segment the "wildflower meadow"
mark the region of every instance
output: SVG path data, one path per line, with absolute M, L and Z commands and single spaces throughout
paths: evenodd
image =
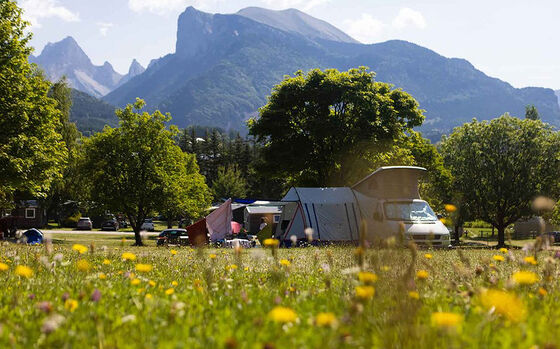
M 276 348 L 407 347 L 424 348 L 447 347 L 553 347 L 557 342 L 557 319 L 560 314 L 558 279 L 558 256 L 553 250 L 417 250 L 414 246 L 371 249 L 347 247 L 280 249 L 270 240 L 267 247 L 247 250 L 233 249 L 129 247 L 125 246 L 101 247 L 72 244 L 29 246 L 4 243 L 0 248 L 0 347 L 113 348 L 139 347 L 232 348 Z

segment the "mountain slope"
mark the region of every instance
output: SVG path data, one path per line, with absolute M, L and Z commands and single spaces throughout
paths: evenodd
M 257 113 L 258 108 L 264 105 L 272 87 L 287 74 L 314 68 L 336 68 L 342 70 L 360 66 L 368 66 L 377 73 L 377 80 L 389 82 L 411 93 L 425 110 L 427 118 L 422 130 L 435 133 L 447 132 L 453 127 L 473 118 L 488 119 L 509 112 L 514 115 L 524 115 L 524 105 L 535 103 L 544 121 L 560 125 L 560 108 L 553 90 L 538 88 L 516 89 L 504 82 L 487 76 L 462 59 L 448 59 L 428 49 L 403 41 L 391 41 L 379 44 L 367 45 L 323 39 L 286 29 L 282 30 L 239 15 L 207 14 L 190 7 L 179 17 L 178 24 L 176 52 L 152 62 L 146 71 L 107 95 L 104 99 L 114 105 L 123 106 L 138 97 L 146 99 L 148 106 L 172 113 L 174 125 L 183 126 L 194 124 L 242 129 L 247 118 Z
M 72 106 L 70 113 L 70 120 L 76 123 L 78 130 L 82 132 L 85 135 L 100 131 L 107 125 L 112 126 L 116 126 L 118 122 L 115 112 L 116 107 L 113 106 L 86 93 L 73 89 L 71 91 Z
M 351 43 L 360 43 L 332 25 L 326 22 L 313 17 L 295 9 L 288 9 L 280 11 L 276 11 L 257 7 L 249 7 L 239 11 L 237 14 L 284 31 L 298 33 L 305 37 L 319 39 Z
M 66 76 L 71 87 L 97 97 L 101 97 L 115 88 L 123 76 L 115 72 L 110 63 L 106 62 L 101 66 L 95 66 L 89 58 L 72 37 L 67 37 L 61 41 L 47 44 L 39 56 L 35 57 L 31 56 L 30 61 L 39 65 L 45 72 L 50 81 L 54 81 L 59 80 L 62 76 Z

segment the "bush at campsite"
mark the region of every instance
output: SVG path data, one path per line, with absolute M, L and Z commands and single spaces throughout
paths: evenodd
M 357 249 L 353 247 L 310 248 L 278 250 L 274 247 L 248 250 L 180 249 L 116 247 L 106 248 L 80 245 L 28 246 L 5 244 L 0 246 L 0 347 L 93 347 L 114 348 L 135 347 L 236 348 L 280 348 L 403 347 L 426 348 L 464 347 L 544 347 L 558 343 L 556 319 L 560 316 L 557 255 L 553 252 L 472 250 L 417 251 L 413 249 Z

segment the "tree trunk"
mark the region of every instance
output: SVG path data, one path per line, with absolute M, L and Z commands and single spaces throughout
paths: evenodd
M 460 243 L 460 236 L 459 231 L 460 227 L 459 225 L 455 225 L 454 230 L 454 240 L 453 245 L 458 246 Z
M 500 248 L 505 247 L 505 229 L 503 226 L 499 226 L 497 227 L 498 233 L 498 243 L 497 247 Z
M 170 216 L 167 221 L 167 228 L 170 229 L 172 228 L 173 222 L 173 220 Z
M 133 227 L 134 232 L 135 236 L 135 242 L 134 246 L 144 246 L 140 232 L 140 226 L 136 225 L 138 226 Z

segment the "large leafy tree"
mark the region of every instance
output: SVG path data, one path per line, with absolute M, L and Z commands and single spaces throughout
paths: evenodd
M 36 67 L 28 63 L 28 58 L 33 49 L 28 46 L 31 35 L 26 32 L 27 23 L 21 19 L 21 10 L 14 1 L 0 1 L 0 171 L 0 200 L 9 201 L 15 191 L 25 192 L 38 197 L 45 195 L 53 181 L 61 176 L 61 167 L 66 157 L 66 148 L 62 138 L 58 132 L 60 125 L 59 112 L 56 108 L 56 102 L 48 96 L 50 84 Z
M 55 216 L 59 222 L 64 218 L 60 215 L 61 209 L 65 202 L 79 199 L 81 194 L 79 177 L 78 174 L 77 162 L 81 148 L 79 141 L 81 135 L 74 123 L 70 121 L 70 110 L 72 106 L 71 91 L 65 78 L 63 78 L 51 86 L 49 96 L 56 101 L 59 112 L 59 123 L 57 131 L 61 136 L 66 146 L 68 157 L 66 164 L 62 168 L 62 177 L 54 181 L 50 189 L 45 202 L 48 210 L 49 216 Z
M 498 245 L 502 247 L 505 243 L 505 228 L 521 218 L 532 215 L 531 203 L 534 198 L 540 195 L 550 196 L 556 198 L 558 194 L 558 182 L 557 178 L 560 168 L 560 136 L 547 125 L 538 120 L 526 119 L 522 120 L 506 114 L 494 120 L 479 122 L 475 120 L 455 129 L 451 135 L 442 140 L 441 149 L 444 161 L 452 173 L 454 179 L 453 186 L 458 204 L 467 208 L 469 217 L 481 219 L 493 225 L 498 232 Z
M 375 81 L 373 73 L 364 68 L 360 68 L 342 72 L 332 69 L 322 71 L 317 69 L 305 74 L 299 70 L 293 77 L 288 77 L 274 88 L 267 104 L 260 111 L 260 117 L 249 121 L 250 134 L 256 136 L 264 145 L 263 149 L 264 163 L 260 170 L 280 178 L 287 178 L 291 184 L 305 186 L 338 185 L 349 185 L 371 170 L 370 165 L 377 154 L 391 148 L 394 142 L 406 132 L 421 124 L 424 118 L 414 98 L 400 89 L 394 89 L 391 85 Z
M 192 156 L 184 154 L 175 143 L 176 128 L 167 129 L 165 123 L 170 121 L 170 116 L 157 111 L 152 114 L 141 111 L 145 104 L 143 100 L 137 99 L 136 103 L 116 112 L 120 122 L 117 128 L 106 127 L 104 131 L 93 136 L 83 143 L 85 148 L 82 171 L 89 178 L 89 191 L 91 200 L 114 212 L 122 212 L 127 216 L 134 231 L 137 245 L 142 245 L 140 230 L 143 221 L 151 214 L 157 212 L 171 211 L 170 207 L 175 207 L 192 217 L 196 216 L 210 204 L 209 190 L 200 174 Z

